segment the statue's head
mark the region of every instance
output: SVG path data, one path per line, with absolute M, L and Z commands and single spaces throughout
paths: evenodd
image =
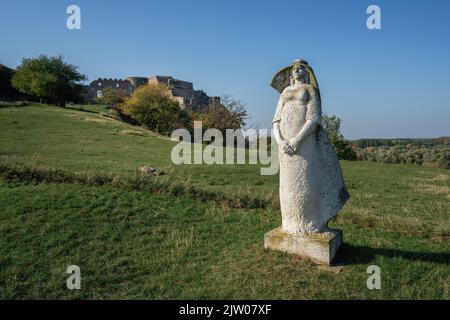
M 302 59 L 295 59 L 292 64 L 283 68 L 276 73 L 273 77 L 271 82 L 271 86 L 281 93 L 286 87 L 295 83 L 295 81 L 299 81 L 305 84 L 309 84 L 313 86 L 319 91 L 317 80 L 311 67 L 309 66 L 308 62 Z
M 295 59 L 293 63 L 291 71 L 291 82 L 292 84 L 296 80 L 304 84 L 309 84 L 310 82 L 310 78 L 308 70 L 307 71 L 306 66 L 308 66 L 308 64 L 305 60 Z

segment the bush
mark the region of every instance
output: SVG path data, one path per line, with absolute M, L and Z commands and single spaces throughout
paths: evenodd
M 363 161 L 370 161 L 384 163 L 394 163 L 413 164 L 450 169 L 450 149 L 447 147 L 442 147 L 438 148 L 414 146 L 414 145 L 409 144 L 407 145 L 398 145 L 390 147 L 385 146 L 360 148 L 357 149 L 357 159 Z
M 174 130 L 180 128 L 190 128 L 190 122 L 188 114 L 180 108 L 178 103 L 170 98 L 167 86 L 160 84 L 150 84 L 141 86 L 136 89 L 131 97 L 125 99 L 119 108 L 124 114 L 129 116 L 138 121 L 149 129 L 164 134 L 169 134 Z
M 96 98 L 96 102 L 103 104 L 105 104 L 111 107 L 117 106 L 118 105 L 124 102 L 125 98 L 127 97 L 126 93 L 122 90 L 118 89 L 108 89 L 104 90 L 101 98 Z
M 351 161 L 357 160 L 357 156 L 356 151 L 355 151 L 353 146 L 346 140 L 342 139 L 339 139 L 334 141 L 333 145 L 335 149 L 337 155 L 339 159 L 348 160 L 353 160 Z
M 356 152 L 354 148 L 349 141 L 345 140 L 343 136 L 340 131 L 341 120 L 334 115 L 330 116 L 323 114 L 322 119 L 322 125 L 327 133 L 328 136 L 334 148 L 339 159 L 348 160 L 357 160 L 357 156 Z

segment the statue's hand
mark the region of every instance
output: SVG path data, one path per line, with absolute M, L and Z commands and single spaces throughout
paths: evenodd
M 280 142 L 279 140 L 279 149 L 283 151 L 284 153 L 289 154 L 290 150 L 290 146 L 289 145 L 285 140 L 281 140 Z
M 288 154 L 293 154 L 297 152 L 299 148 L 300 142 L 298 139 L 294 138 L 288 142 L 287 145 L 290 153 Z
M 295 144 L 290 142 L 286 144 L 287 146 L 287 152 L 285 152 L 289 155 L 293 155 L 296 152 L 298 148 L 297 144 Z
M 288 155 L 293 155 L 295 153 L 296 149 L 296 148 L 291 145 L 291 144 L 287 142 L 283 142 L 281 146 L 280 147 L 283 152 Z

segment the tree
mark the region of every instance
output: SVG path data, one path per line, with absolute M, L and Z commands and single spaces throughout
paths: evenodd
M 179 107 L 178 102 L 171 99 L 167 86 L 158 83 L 140 86 L 136 89 L 131 97 L 125 99 L 124 103 L 120 107 L 122 112 L 143 124 L 151 130 L 165 134 L 170 134 L 174 129 L 183 128 L 189 128 L 189 117 L 187 113 Z
M 221 103 L 214 103 L 208 106 L 206 110 L 202 112 L 193 112 L 190 114 L 191 118 L 202 122 L 202 128 L 205 130 L 212 128 L 218 129 L 224 133 L 226 129 L 239 129 L 244 126 L 248 116 L 245 106 L 241 101 L 236 99 L 229 95 L 226 95 L 221 98 Z
M 61 57 L 48 57 L 45 55 L 41 55 L 37 58 L 23 59 L 21 64 L 17 69 L 12 79 L 12 83 L 13 87 L 26 94 L 38 97 L 52 103 L 56 103 L 59 106 L 65 106 L 67 101 L 76 102 L 80 102 L 82 99 L 83 88 L 80 82 L 87 79 L 86 76 L 79 73 L 76 66 L 65 63 Z
M 0 100 L 12 100 L 20 98 L 20 94 L 17 90 L 13 88 L 11 84 L 11 80 L 14 74 L 14 70 L 7 67 L 1 64 L 0 65 Z
M 240 128 L 246 125 L 246 121 L 248 118 L 248 114 L 246 110 L 245 105 L 242 101 L 235 98 L 230 95 L 223 95 L 221 98 L 221 105 L 223 105 L 230 114 L 230 119 L 232 119 L 232 124 L 235 124 L 235 128 Z
M 330 116 L 323 114 L 322 119 L 322 125 L 326 131 L 329 138 L 334 147 L 339 159 L 348 160 L 356 160 L 357 156 L 355 151 L 352 146 L 343 136 L 340 131 L 341 121 L 338 117 L 334 115 Z

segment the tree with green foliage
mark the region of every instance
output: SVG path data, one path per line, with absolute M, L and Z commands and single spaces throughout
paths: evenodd
M 334 115 L 330 116 L 323 114 L 322 119 L 322 125 L 326 131 L 330 140 L 334 147 L 339 159 L 348 160 L 356 160 L 357 156 L 355 151 L 349 141 L 345 140 L 344 136 L 342 134 L 340 129 L 341 123 L 341 119 Z
M 45 55 L 41 55 L 37 58 L 23 59 L 21 64 L 17 69 L 11 81 L 13 86 L 21 92 L 33 96 L 37 97 L 46 102 L 55 103 L 59 106 L 65 106 L 67 101 L 76 102 L 82 102 L 82 96 L 83 88 L 80 82 L 86 80 L 86 76 L 78 72 L 76 66 L 65 63 L 61 57 L 49 57 Z
M 151 130 L 164 134 L 169 134 L 174 130 L 180 128 L 190 128 L 189 114 L 180 108 L 178 102 L 170 98 L 167 86 L 160 84 L 150 84 L 141 86 L 136 89 L 131 97 L 125 99 L 124 103 L 120 105 L 121 112 L 131 117 L 144 125 Z

